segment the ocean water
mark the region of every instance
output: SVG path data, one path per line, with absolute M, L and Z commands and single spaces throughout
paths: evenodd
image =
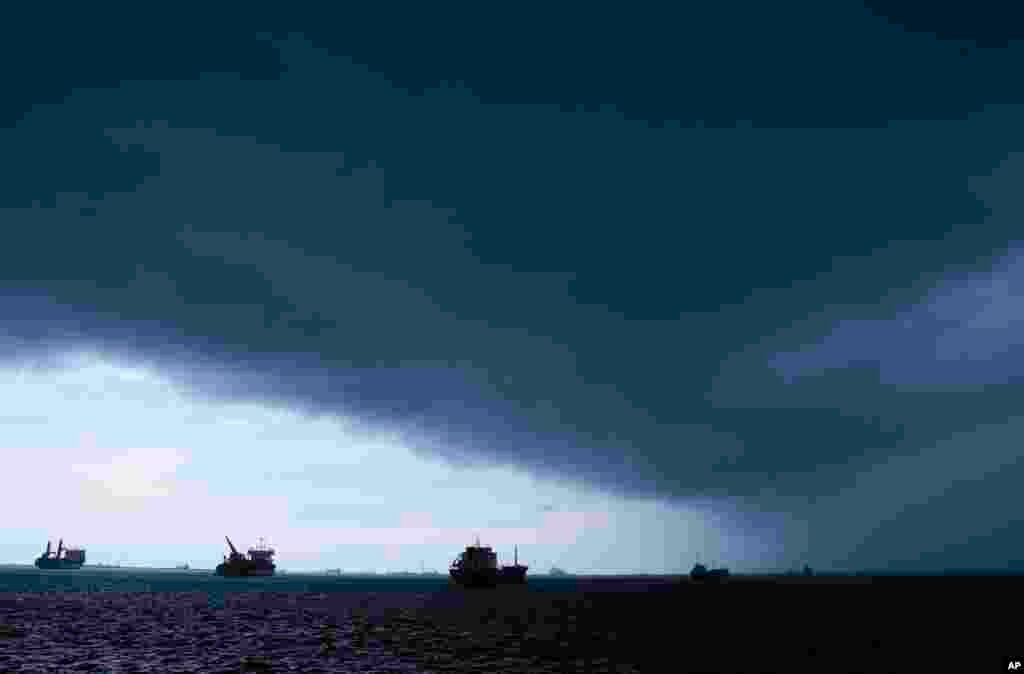
M 225 578 L 214 575 L 212 571 L 84 567 L 77 570 L 39 570 L 32 566 L 0 566 L 0 593 L 13 592 L 65 593 L 74 592 L 171 593 L 197 592 L 206 593 L 211 606 L 222 607 L 226 595 L 243 592 L 264 593 L 383 593 L 394 592 L 426 594 L 455 590 L 447 577 L 333 576 L 294 573 L 280 574 L 271 577 Z M 642 591 L 650 586 L 670 583 L 673 577 L 559 577 L 537 576 L 528 578 L 529 592 L 569 592 L 585 589 L 589 591 Z
M 208 571 L 86 567 L 78 570 L 40 570 L 30 566 L 0 567 L 0 623 L 8 622 L 18 635 L 0 639 L 0 671 L 77 671 L 100 672 L 149 671 L 236 671 L 254 657 L 280 671 L 392 672 L 410 674 L 437 671 L 440 662 L 449 671 L 490 671 L 520 674 L 553 674 L 557 672 L 637 672 L 634 660 L 646 657 L 660 640 L 643 627 L 668 601 L 645 589 L 666 580 L 653 578 L 534 577 L 525 585 L 471 591 L 454 585 L 445 577 L 333 576 L 291 573 L 266 578 L 221 578 Z M 325 625 L 333 624 L 332 651 L 323 651 Z
M 396 592 L 431 593 L 444 590 L 448 585 L 448 578 L 408 578 L 336 577 L 318 575 L 286 574 L 269 577 L 239 578 L 225 578 L 214 575 L 212 571 L 157 570 L 140 568 L 84 568 L 76 570 L 40 570 L 33 567 L 0 567 L 0 592 L 83 593 L 111 592 L 122 593 L 206 593 L 210 607 L 223 607 L 225 596 L 237 593 L 373 593 Z

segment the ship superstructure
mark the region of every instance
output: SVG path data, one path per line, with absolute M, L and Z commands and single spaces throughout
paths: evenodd
M 224 536 L 231 551 L 229 556 L 225 556 L 223 562 L 217 566 L 215 571 L 216 575 L 237 577 L 250 576 L 274 576 L 276 566 L 273 560 L 275 553 L 274 549 L 266 546 L 262 537 L 257 546 L 249 548 L 246 556 L 239 553 L 227 536 Z
M 51 542 L 48 540 L 46 550 L 35 561 L 35 567 L 42 569 L 79 569 L 84 565 L 86 558 L 86 554 L 85 549 L 73 547 L 63 548 L 63 539 L 59 539 L 57 550 L 53 552 L 51 546 Z
M 491 547 L 481 545 L 478 537 L 475 545 L 469 546 L 452 563 L 449 570 L 451 579 L 460 585 L 467 587 L 495 587 L 499 581 L 499 573 L 496 554 Z

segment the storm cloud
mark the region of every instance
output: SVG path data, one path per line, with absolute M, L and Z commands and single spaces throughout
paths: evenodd
M 1021 58 L 1018 44 L 964 58 L 957 43 L 909 30 L 861 8 L 828 14 L 825 26 L 774 39 L 757 30 L 729 53 L 742 62 L 777 74 L 773 96 L 735 84 L 740 66 L 669 49 L 647 62 L 605 54 L 626 71 L 650 66 L 651 91 L 692 87 L 687 105 L 630 91 L 626 73 L 611 75 L 606 101 L 586 77 L 562 76 L 583 105 L 567 109 L 540 77 L 500 95 L 480 77 L 451 64 L 450 85 L 410 85 L 425 74 L 347 55 L 339 38 L 309 25 L 300 33 L 255 35 L 244 48 L 274 55 L 247 71 L 233 61 L 164 79 L 155 75 L 84 88 L 22 110 L 0 135 L 3 158 L 0 332 L 6 360 L 46 363 L 65 352 L 94 351 L 152 367 L 215 399 L 274 402 L 318 415 L 339 415 L 400 435 L 414 451 L 459 465 L 508 466 L 634 498 L 706 505 L 751 536 L 778 537 L 797 556 L 823 566 L 1013 564 L 1019 507 L 990 495 L 1021 473 L 1014 437 L 1020 364 L 1020 182 L 1024 175 L 1022 109 L 1000 91 L 998 76 Z M 913 97 L 895 85 L 900 73 L 920 68 Z M 843 56 L 853 41 L 877 45 L 878 53 Z M 990 542 L 968 554 L 960 543 L 980 536 Z M 559 67 L 602 72 L 601 62 L 565 65 Z M 779 47 L 762 63 L 753 44 Z

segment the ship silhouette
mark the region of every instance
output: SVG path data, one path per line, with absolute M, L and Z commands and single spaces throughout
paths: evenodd
M 723 580 L 729 576 L 729 572 L 727 568 L 716 568 L 708 569 L 704 564 L 696 563 L 690 573 L 691 579 L 695 581 L 708 581 L 713 582 Z
M 35 566 L 40 569 L 79 569 L 84 565 L 86 557 L 85 549 L 79 548 L 63 548 L 63 539 L 59 539 L 58 547 L 56 552 L 51 552 L 51 542 L 48 540 L 46 550 L 35 561 Z
M 496 554 L 491 547 L 481 545 L 478 537 L 475 545 L 467 546 L 463 552 L 450 565 L 449 572 L 451 579 L 460 586 L 477 588 L 482 587 L 494 587 L 500 584 L 518 584 L 525 583 L 527 566 L 518 564 L 517 547 L 515 553 L 515 563 L 511 566 L 498 566 Z
M 233 545 L 229 538 L 224 536 L 231 551 L 230 556 L 225 556 L 223 562 L 216 566 L 215 575 L 229 577 L 266 576 L 274 575 L 276 567 L 273 561 L 275 551 L 265 546 L 262 537 L 257 546 L 248 549 L 247 556 L 239 553 Z

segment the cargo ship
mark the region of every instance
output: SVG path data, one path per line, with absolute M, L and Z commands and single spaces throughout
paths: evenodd
M 516 584 L 525 583 L 526 571 L 528 567 L 518 564 L 516 548 L 516 560 L 513 566 L 503 566 L 499 568 L 496 554 L 491 547 L 481 545 L 478 538 L 476 544 L 465 548 L 464 552 L 451 563 L 449 571 L 452 581 L 465 587 L 495 587 L 500 584 Z
M 79 548 L 63 548 L 63 539 L 59 539 L 58 547 L 56 552 L 51 552 L 51 542 L 48 540 L 46 550 L 35 561 L 35 566 L 40 569 L 79 569 L 84 565 L 86 557 L 85 549 Z
M 247 555 L 243 555 L 236 550 L 229 538 L 224 536 L 231 551 L 230 556 L 225 556 L 223 562 L 216 567 L 215 574 L 220 576 L 231 577 L 266 576 L 273 576 L 276 568 L 273 558 L 275 553 L 273 549 L 265 546 L 262 537 L 257 546 L 248 549 Z

